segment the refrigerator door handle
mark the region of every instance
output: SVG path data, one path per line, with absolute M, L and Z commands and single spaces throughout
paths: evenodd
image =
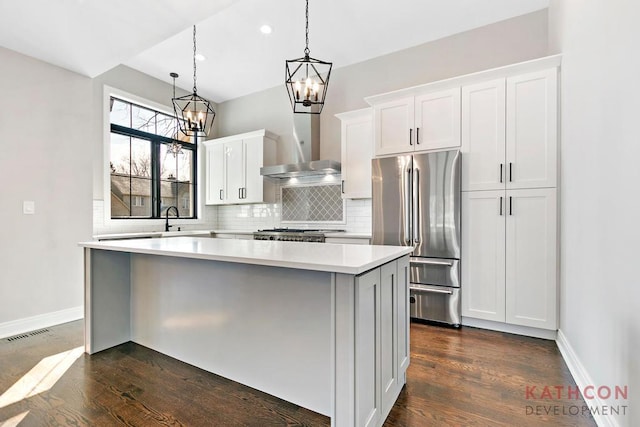
M 414 244 L 419 244 L 421 240 L 420 221 L 420 187 L 419 183 L 420 177 L 420 172 L 418 168 L 414 168 L 413 177 L 414 181 L 413 190 L 413 236 Z
M 427 288 L 410 286 L 409 289 L 411 291 L 423 292 L 432 293 L 446 294 L 450 295 L 454 292 L 450 289 L 438 289 L 434 287 Z
M 411 168 L 406 168 L 406 178 L 404 191 L 405 191 L 404 197 L 405 207 L 404 229 L 405 235 L 404 240 L 406 245 L 411 245 L 411 233 L 410 229 L 411 215 L 411 209 L 410 205 L 411 201 L 410 199 L 411 191 L 411 172 L 412 172 Z
M 452 267 L 454 265 L 454 261 L 441 260 L 433 259 L 427 259 L 415 257 L 410 257 L 410 263 L 415 264 L 435 265 L 439 265 Z

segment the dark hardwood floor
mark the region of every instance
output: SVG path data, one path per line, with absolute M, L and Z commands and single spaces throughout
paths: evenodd
M 0 425 L 10 419 L 22 426 L 266 426 L 328 426 L 329 418 L 178 361 L 136 344 L 128 343 L 92 356 L 82 354 L 50 389 L 28 393 L 26 397 L 14 402 L 10 395 L 18 388 L 15 384 L 44 358 L 79 347 L 83 342 L 83 323 L 79 321 L 50 328 L 46 332 L 11 341 L 0 340 Z M 533 401 L 525 397 L 527 386 L 575 385 L 553 342 L 469 328 L 456 330 L 419 324 L 411 324 L 411 363 L 408 373 L 408 382 L 384 426 L 497 426 L 554 425 L 595 426 L 590 416 L 527 415 L 527 407 L 538 405 L 583 405 L 582 401 Z M 45 368 L 54 372 L 64 362 L 50 362 Z

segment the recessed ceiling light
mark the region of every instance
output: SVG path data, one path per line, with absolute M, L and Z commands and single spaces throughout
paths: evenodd
M 195 55 L 195 59 L 199 61 L 203 61 L 207 59 L 206 58 L 203 54 L 199 53 L 198 53 Z
M 264 34 L 271 34 L 272 32 L 272 27 L 268 25 L 263 25 L 260 27 L 260 31 Z

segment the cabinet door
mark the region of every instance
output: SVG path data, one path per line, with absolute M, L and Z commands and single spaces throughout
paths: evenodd
M 415 136 L 412 134 L 413 130 L 414 116 L 414 97 L 408 97 L 379 104 L 374 106 L 374 135 L 375 147 L 374 151 L 376 156 L 413 151 L 414 149 L 413 140 Z
M 506 322 L 514 324 L 553 330 L 557 329 L 557 262 L 556 258 L 557 248 L 556 238 L 557 228 L 556 189 L 524 189 L 507 191 L 507 201 L 506 278 Z
M 357 278 L 356 289 L 355 332 L 356 339 L 355 358 L 355 390 L 356 426 L 370 427 L 377 426 L 380 421 L 381 413 L 380 340 L 381 319 L 380 306 L 381 291 L 380 286 L 380 269 L 378 268 Z
M 213 144 L 206 147 L 206 204 L 215 205 L 226 203 L 227 190 L 226 189 L 226 180 L 225 161 L 224 144 Z
M 410 321 L 409 317 L 410 313 L 409 278 L 409 258 L 405 257 L 397 261 L 397 272 L 398 276 L 397 285 L 398 298 L 397 301 L 398 307 L 397 312 L 398 322 L 397 361 L 399 386 L 402 387 L 406 381 L 405 372 L 409 365 L 410 359 L 409 327 Z
M 462 301 L 462 312 L 463 316 L 495 321 L 505 322 L 505 191 L 462 192 L 462 254 L 461 261 L 462 279 L 461 283 Z
M 460 87 L 448 90 L 436 92 L 418 96 L 415 99 L 415 150 L 428 150 L 460 147 L 461 143 L 460 134 L 461 125 L 460 94 Z
M 342 169 L 341 173 L 342 177 L 342 197 L 351 199 L 358 198 L 371 198 L 371 160 L 373 156 L 373 129 L 371 113 L 369 112 L 363 117 L 350 120 L 343 120 L 342 125 Z
M 245 161 L 244 144 L 242 139 L 231 141 L 225 143 L 226 166 L 227 186 L 228 194 L 227 199 L 227 203 L 242 203 L 242 192 L 246 185 L 245 174 L 246 166 Z
M 258 136 L 242 140 L 244 141 L 245 162 L 245 184 L 244 189 L 241 193 L 243 203 L 263 203 L 263 193 L 264 188 L 263 183 L 263 178 L 260 174 L 260 169 L 263 165 L 263 157 L 264 146 L 263 137 Z
M 462 146 L 461 150 L 463 154 L 462 169 L 462 191 L 485 190 L 500 190 L 505 188 L 505 78 L 474 85 L 464 86 L 462 90 Z
M 507 101 L 506 110 L 506 154 L 508 174 L 507 189 L 524 188 L 556 187 L 557 146 L 557 71 L 556 68 L 509 78 L 506 82 Z
M 380 286 L 381 298 L 380 302 L 381 308 L 381 377 L 383 410 L 383 414 L 386 414 L 388 407 L 393 404 L 399 384 L 398 377 L 397 343 L 398 337 L 398 300 L 399 296 L 398 291 L 398 281 L 397 262 L 390 262 L 381 267 L 381 273 Z

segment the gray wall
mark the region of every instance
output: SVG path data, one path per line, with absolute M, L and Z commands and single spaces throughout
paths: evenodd
M 493 24 L 356 64 L 333 70 L 325 106 L 321 116 L 321 158 L 340 160 L 340 122 L 333 114 L 367 107 L 364 97 L 451 77 L 518 62 L 547 55 L 547 10 L 536 12 Z M 278 152 L 279 161 L 288 161 L 291 157 L 290 149 L 292 141 L 292 115 L 285 87 L 281 85 L 265 91 L 221 103 L 219 107 L 219 136 L 225 136 L 262 128 L 266 128 L 281 136 Z M 332 58 L 320 58 L 328 61 Z
M 640 324 L 640 290 L 638 274 L 640 200 L 638 196 L 640 147 L 637 124 L 640 107 L 640 59 L 637 48 L 640 7 L 636 1 L 604 1 L 552 0 L 549 11 L 550 47 L 552 53 L 562 53 L 561 90 L 562 129 L 561 138 L 561 307 L 560 328 L 590 378 L 585 380 L 597 386 L 628 385 L 629 402 L 610 400 L 610 405 L 628 404 L 628 415 L 605 417 L 624 426 L 640 425 Z
M 1 187 L 0 238 L 0 326 L 6 322 L 79 306 L 83 304 L 82 279 L 83 275 L 82 250 L 77 246 L 77 242 L 90 239 L 92 230 L 91 182 L 93 158 L 93 146 L 91 139 L 91 116 L 92 95 L 90 79 L 0 47 L 0 61 L 2 72 L 0 83 L 0 168 L 4 181 Z M 22 215 L 23 200 L 35 201 L 35 215 Z

